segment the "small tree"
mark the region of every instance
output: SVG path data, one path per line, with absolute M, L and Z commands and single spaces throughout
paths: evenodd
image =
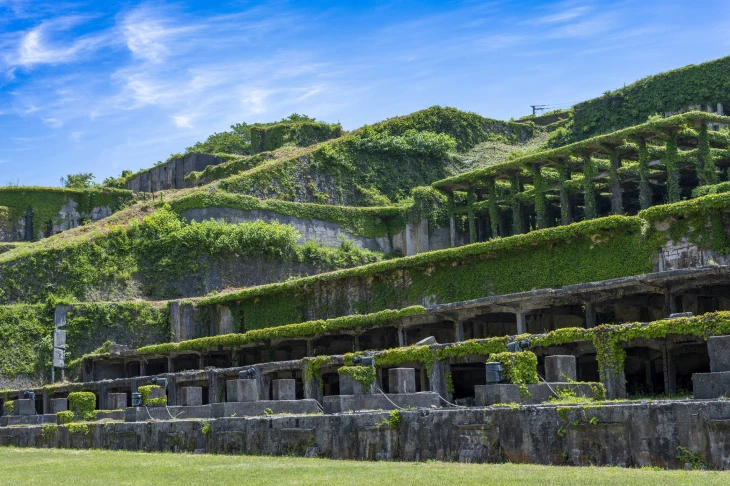
M 61 183 L 63 187 L 80 189 L 97 186 L 92 180 L 96 177 L 91 173 L 80 173 L 78 174 L 68 174 L 65 178 L 61 178 Z

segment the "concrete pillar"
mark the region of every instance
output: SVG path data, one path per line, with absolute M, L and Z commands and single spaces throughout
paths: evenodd
M 404 347 L 407 345 L 406 332 L 404 327 L 402 326 L 398 326 L 397 331 L 399 347 Z
M 198 368 L 199 370 L 203 370 L 205 367 L 205 360 L 202 354 L 201 354 L 198 359 Z
M 603 357 L 603 361 L 599 361 L 599 367 L 601 374 L 601 380 L 606 390 L 606 398 L 611 399 L 622 399 L 626 397 L 624 362 L 616 363 L 612 358 L 613 354 L 609 352 Z
M 545 378 L 547 382 L 556 382 L 577 381 L 577 361 L 575 356 L 569 355 L 554 355 L 545 357 Z
M 176 382 L 174 377 L 169 377 L 168 380 L 167 394 L 168 396 L 168 405 L 173 406 L 178 406 L 177 387 Z
M 677 309 L 675 299 L 673 293 L 668 288 L 665 293 L 665 310 L 668 316 L 669 315 L 676 313 Z
M 146 376 L 146 362 L 143 358 L 139 363 L 140 371 L 140 376 Z
M 314 399 L 321 403 L 322 401 L 322 392 L 320 388 L 321 380 L 321 376 L 317 375 L 308 376 L 308 368 L 309 364 L 306 364 L 303 373 L 304 380 L 303 385 L 304 397 L 307 399 Z
M 597 320 L 595 308 L 594 304 L 588 302 L 585 306 L 585 316 L 586 328 L 594 328 L 597 324 Z
M 258 401 L 259 395 L 257 383 L 255 379 L 236 379 L 232 380 L 228 380 L 226 388 L 226 402 L 249 402 Z
M 663 371 L 665 395 L 667 395 L 676 393 L 676 366 L 666 345 L 665 345 L 662 351 Z
M 311 339 L 307 339 L 309 340 L 306 340 L 306 356 L 309 357 L 314 357 L 314 350 L 313 343 Z
M 517 312 L 516 315 L 516 333 L 517 335 L 524 334 L 527 332 L 526 328 L 526 324 L 525 313 L 523 312 Z
M 415 368 L 392 368 L 388 370 L 389 384 L 389 393 L 393 394 L 416 393 L 415 378 Z
M 457 342 L 461 342 L 465 340 L 464 337 L 464 323 L 462 320 L 458 320 L 454 322 L 455 332 L 455 341 Z
M 211 369 L 207 371 L 208 375 L 208 403 L 220 403 L 224 398 L 220 396 L 220 385 L 218 376 L 215 370 Z
M 51 405 L 49 397 L 49 393 L 47 389 L 43 389 L 42 394 L 42 401 L 43 405 L 42 406 L 43 414 L 49 414 L 51 409 Z
M 457 246 L 456 241 L 456 233 L 455 218 L 453 214 L 453 212 L 450 216 L 449 220 L 450 224 L 450 246 L 451 248 L 455 248 Z
M 355 334 L 353 337 L 353 339 L 354 343 L 353 343 L 355 352 L 356 351 L 360 351 L 360 336 L 359 334 Z
M 612 214 L 622 215 L 624 211 L 623 210 L 622 188 L 620 178 L 618 173 L 621 163 L 619 148 L 614 148 L 612 152 L 611 165 L 611 208 Z
M 278 379 L 272 381 L 272 400 L 296 400 L 295 391 L 295 379 Z
M 442 361 L 436 361 L 431 365 L 430 374 L 430 391 L 435 392 L 448 401 L 452 401 L 452 397 L 446 388 L 446 382 L 445 375 L 451 371 L 449 364 Z M 425 387 L 420 389 L 425 391 Z M 423 367 L 421 371 L 425 371 Z M 446 405 L 442 403 L 441 405 Z

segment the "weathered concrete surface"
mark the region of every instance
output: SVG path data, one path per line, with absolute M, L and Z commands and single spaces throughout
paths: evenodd
M 344 237 L 358 247 L 376 251 L 389 252 L 395 249 L 391 246 L 389 238 L 385 236 L 378 238 L 367 238 L 355 235 L 335 223 L 314 219 L 303 219 L 293 216 L 276 213 L 268 210 L 244 210 L 231 208 L 209 207 L 208 208 L 192 209 L 181 212 L 181 216 L 187 220 L 200 222 L 212 219 L 223 221 L 234 224 L 259 220 L 270 223 L 277 221 L 282 224 L 290 225 L 296 228 L 302 236 L 297 242 L 302 245 L 308 241 L 315 241 L 320 242 L 326 246 L 339 247 L 341 243 L 340 237 Z M 400 247 L 402 243 L 397 236 L 394 236 L 394 244 L 405 253 L 405 249 Z
M 451 461 L 535 463 L 540 464 L 646 466 L 680 468 L 685 465 L 676 458 L 680 446 L 697 453 L 717 469 L 730 469 L 730 401 L 677 401 L 609 404 L 599 407 L 564 406 L 560 412 L 555 406 L 524 406 L 518 409 L 500 408 L 400 411 L 400 425 L 395 430 L 381 424 L 388 419 L 388 412 L 344 414 L 210 419 L 210 434 L 202 434 L 203 420 L 155 421 L 136 423 L 89 424 L 89 434 L 70 434 L 66 427 L 59 426 L 56 434 L 43 436 L 40 426 L 0 428 L 0 446 L 120 449 L 154 451 L 204 451 L 223 453 L 317 455 L 335 459 L 397 460 L 412 461 L 439 460 Z
M 730 372 L 713 372 L 709 373 L 696 373 L 692 375 L 693 389 L 693 395 L 695 399 L 713 399 L 723 397 L 730 397 Z
M 127 188 L 135 193 L 140 192 L 155 192 L 168 189 L 181 189 L 186 187 L 185 176 L 194 171 L 200 171 L 211 165 L 219 165 L 223 160 L 213 154 L 191 153 L 178 158 L 173 159 L 139 174 L 127 182 Z
M 385 395 L 381 393 L 366 395 L 349 395 L 327 396 L 323 398 L 323 407 L 326 414 L 333 414 L 351 411 L 370 410 L 394 410 L 398 407 L 405 408 L 409 407 L 426 408 L 433 408 L 441 406 L 441 400 L 436 392 L 420 392 L 419 393 L 397 394 L 389 394 Z
M 280 414 L 284 413 L 293 414 L 310 414 L 319 413 L 320 409 L 316 401 L 312 399 L 305 399 L 301 400 L 261 400 L 253 402 L 234 402 L 216 403 L 211 405 L 211 415 L 216 418 L 238 416 L 236 417 L 249 416 L 264 415 L 268 408 L 270 414 Z
M 577 381 L 577 361 L 575 356 L 569 355 L 553 355 L 545 357 L 545 380 L 548 382 L 564 382 L 572 380 Z
M 557 397 L 559 392 L 570 391 L 579 397 L 594 398 L 594 392 L 592 386 L 600 385 L 597 383 L 547 382 L 549 383 L 530 384 L 526 385 L 527 395 L 521 396 L 518 385 L 510 384 L 497 384 L 475 385 L 475 403 L 479 406 L 513 403 L 534 404 L 538 404 L 546 402 L 552 398 Z
M 708 338 L 708 350 L 710 361 L 711 372 L 726 372 L 730 371 L 730 336 L 712 336 Z

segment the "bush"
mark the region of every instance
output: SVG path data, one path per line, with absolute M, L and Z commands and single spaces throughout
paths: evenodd
M 96 408 L 96 395 L 91 392 L 73 392 L 68 395 L 69 410 L 76 416 L 84 420 L 93 420 L 96 416 L 95 412 Z

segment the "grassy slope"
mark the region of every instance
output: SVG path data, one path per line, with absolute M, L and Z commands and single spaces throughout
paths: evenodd
M 536 132 L 535 136 L 523 143 L 512 144 L 497 140 L 483 142 L 476 145 L 466 153 L 457 155 L 459 163 L 453 165 L 447 169 L 451 175 L 455 175 L 503 162 L 507 161 L 510 153 L 514 152 L 525 153 L 537 150 L 545 150 L 544 144 L 548 141 L 549 132 L 545 131 L 543 132 Z
M 487 465 L 431 462 L 419 463 L 335 461 L 331 460 L 275 457 L 173 454 L 74 450 L 0 448 L 0 476 L 4 485 L 26 484 L 85 485 L 121 485 L 218 484 L 276 485 L 287 484 L 345 485 L 394 484 L 457 484 L 494 485 L 527 484 L 603 485 L 608 484 L 644 485 L 729 484 L 730 476 L 727 472 L 693 471 L 671 471 L 606 467 L 572 467 L 505 464 Z

